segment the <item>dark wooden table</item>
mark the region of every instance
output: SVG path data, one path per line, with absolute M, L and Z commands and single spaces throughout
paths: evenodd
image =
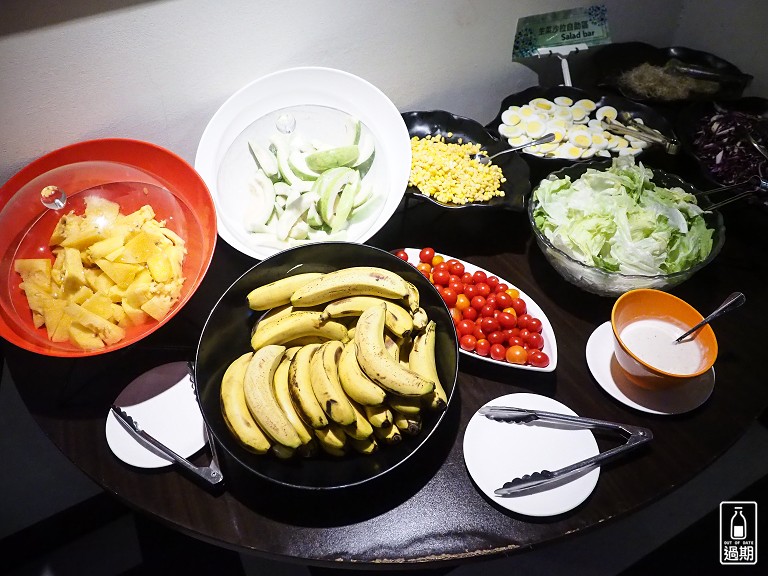
M 20 394 L 39 426 L 74 464 L 109 493 L 136 510 L 191 536 L 231 549 L 264 557 L 316 566 L 367 569 L 403 567 L 442 567 L 461 562 L 523 552 L 530 548 L 600 526 L 646 506 L 692 478 L 726 451 L 768 405 L 768 390 L 762 368 L 767 343 L 768 213 L 738 204 L 725 211 L 727 238 L 723 251 L 711 265 L 672 292 L 704 312 L 716 308 L 727 294 L 739 289 L 748 296 L 745 306 L 717 321 L 715 329 L 720 344 L 715 391 L 706 403 L 696 410 L 678 416 L 657 416 L 634 410 L 614 400 L 593 380 L 584 355 L 590 333 L 609 318 L 614 299 L 591 295 L 565 282 L 548 264 L 532 240 L 525 214 L 506 211 L 443 211 L 425 202 L 402 207 L 369 243 L 384 249 L 431 246 L 441 253 L 461 258 L 511 281 L 535 299 L 549 317 L 557 337 L 560 363 L 552 374 L 497 367 L 469 357 L 461 356 L 458 391 L 442 426 L 421 455 L 380 480 L 338 493 L 307 493 L 282 489 L 258 480 L 234 485 L 219 495 L 205 490 L 172 467 L 154 471 L 130 468 L 111 454 L 103 430 L 110 403 L 129 382 L 151 367 L 177 360 L 193 360 L 202 325 L 221 292 L 255 263 L 219 240 L 212 265 L 198 293 L 170 323 L 140 343 L 109 354 L 81 360 L 40 357 L 5 343 L 4 353 Z M 647 447 L 604 466 L 594 492 L 581 506 L 560 516 L 537 519 L 511 514 L 484 497 L 474 486 L 463 463 L 462 443 L 465 426 L 476 410 L 490 399 L 513 392 L 530 392 L 555 398 L 581 415 L 649 427 L 655 438 Z M 205 452 L 195 457 L 201 464 L 209 459 Z

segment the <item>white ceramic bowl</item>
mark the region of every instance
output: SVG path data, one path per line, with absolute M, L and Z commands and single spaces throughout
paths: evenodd
M 195 167 L 211 191 L 216 207 L 219 235 L 233 247 L 254 258 L 261 260 L 295 244 L 287 242 L 254 240 L 244 228 L 242 214 L 242 204 L 232 200 L 232 182 L 241 182 L 245 190 L 254 170 L 254 162 L 248 151 L 247 140 L 264 131 L 264 119 L 277 111 L 293 108 L 301 109 L 321 107 L 337 110 L 360 120 L 375 139 L 375 159 L 369 175 L 375 177 L 375 209 L 367 210 L 365 216 L 351 224 L 343 240 L 362 244 L 373 236 L 387 222 L 398 206 L 406 189 L 410 173 L 411 151 L 407 127 L 400 113 L 390 99 L 372 84 L 352 74 L 335 69 L 319 67 L 301 67 L 282 70 L 257 79 L 234 93 L 217 111 L 208 124 L 200 140 L 195 160 Z

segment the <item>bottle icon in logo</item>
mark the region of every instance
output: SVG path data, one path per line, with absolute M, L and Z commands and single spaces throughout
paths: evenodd
M 738 540 L 746 539 L 747 535 L 746 524 L 746 520 L 742 513 L 742 507 L 734 507 L 734 514 L 731 519 L 730 524 L 730 531 L 731 539 Z

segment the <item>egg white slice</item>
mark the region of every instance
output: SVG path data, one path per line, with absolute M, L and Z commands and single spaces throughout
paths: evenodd
M 579 99 L 573 106 L 578 106 L 583 108 L 589 112 L 596 110 L 597 106 L 593 100 L 589 99 Z
M 523 135 L 524 133 L 524 127 L 519 123 L 515 125 L 501 124 L 498 129 L 500 136 L 508 139 L 511 138 Z
M 606 118 L 612 121 L 615 121 L 618 115 L 618 111 L 614 107 L 610 106 L 604 106 L 596 110 L 595 116 L 598 120 L 602 120 Z
M 560 106 L 564 106 L 568 107 L 572 105 L 574 101 L 570 98 L 566 96 L 559 96 L 555 98 L 554 99 L 554 103 Z
M 505 124 L 510 126 L 514 126 L 520 123 L 521 119 L 521 115 L 519 110 L 514 110 L 508 109 L 501 113 L 501 121 Z
M 541 97 L 539 98 L 535 98 L 529 102 L 530 106 L 535 109 L 544 111 L 549 112 L 555 107 L 554 103 L 546 98 Z

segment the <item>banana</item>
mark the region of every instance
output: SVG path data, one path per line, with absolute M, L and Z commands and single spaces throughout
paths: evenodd
M 412 320 L 414 329 L 415 331 L 419 331 L 423 330 L 426 326 L 429 320 L 428 316 L 425 310 L 421 307 L 417 307 L 413 312 Z
M 295 347 L 287 349 L 276 369 L 274 374 L 273 381 L 274 391 L 276 399 L 280 407 L 300 438 L 302 446 L 310 443 L 314 437 L 311 428 L 306 425 L 297 412 L 291 398 L 289 386 L 289 370 L 292 359 L 300 347 Z
M 275 396 L 273 386 L 274 374 L 285 352 L 285 347 L 277 345 L 269 345 L 257 350 L 250 359 L 246 371 L 244 381 L 244 390 L 246 402 L 253 417 L 265 434 L 278 443 L 289 448 L 295 449 L 302 443 L 296 431 L 280 407 Z
M 420 414 L 412 415 L 406 415 L 395 410 L 393 413 L 394 418 L 393 425 L 397 427 L 402 433 L 413 436 L 417 435 L 421 431 L 422 425 L 422 420 Z
M 226 370 L 222 379 L 220 394 L 222 413 L 227 427 L 246 449 L 257 454 L 264 454 L 269 450 L 271 443 L 250 414 L 245 398 L 244 387 L 244 382 L 246 370 L 253 353 L 249 352 L 244 354 L 231 363 Z
M 312 306 L 351 296 L 364 295 L 376 296 L 398 300 L 407 298 L 410 293 L 407 283 L 398 274 L 382 268 L 374 267 L 350 267 L 331 272 L 297 289 L 290 298 L 291 304 L 296 307 L 303 307 Z
M 391 356 L 393 360 L 400 361 L 400 347 L 398 341 L 393 338 L 385 332 L 383 335 L 384 342 L 384 346 L 387 353 Z
M 379 427 L 379 428 L 374 427 L 374 437 L 386 444 L 390 445 L 398 443 L 402 440 L 402 435 L 398 427 L 393 424 L 388 427 L 384 428 Z
M 356 356 L 361 367 L 368 377 L 387 391 L 403 396 L 422 396 L 432 391 L 434 384 L 402 365 L 387 352 L 384 341 L 384 327 L 386 311 L 386 307 L 384 303 L 366 309 L 358 320 L 355 334 Z
M 436 338 L 436 325 L 434 321 L 429 321 L 424 331 L 415 336 L 409 356 L 409 368 L 426 379 L 434 382 L 434 389 L 426 398 L 426 405 L 433 410 L 441 411 L 446 408 L 448 399 L 444 388 L 441 383 L 437 373 L 435 344 Z
M 346 343 L 340 357 L 338 367 L 339 379 L 343 389 L 349 398 L 360 404 L 370 406 L 374 406 L 382 404 L 386 398 L 386 394 L 384 390 L 366 376 L 360 367 L 356 357 L 355 346 L 354 341 Z
M 316 398 L 311 383 L 311 371 L 310 367 L 311 359 L 316 352 L 320 348 L 320 344 L 311 344 L 300 347 L 292 361 L 289 368 L 289 389 L 293 400 L 298 409 L 299 414 L 310 427 L 318 429 L 328 426 L 328 419 Z
M 356 420 L 355 412 L 339 381 L 338 368 L 338 363 L 344 344 L 337 340 L 332 340 L 321 345 L 310 361 L 310 377 L 315 396 L 329 419 L 343 426 L 353 424 Z
M 396 411 L 408 416 L 415 416 L 421 414 L 422 404 L 429 395 L 422 397 L 406 397 L 393 395 L 389 395 L 387 401 L 389 407 L 394 411 Z
M 363 408 L 352 401 L 350 402 L 354 410 L 356 419 L 354 423 L 343 428 L 346 434 L 352 438 L 359 440 L 364 440 L 371 437 L 373 433 L 373 427 L 367 419 Z
M 410 282 L 405 281 L 407 293 L 405 299 L 411 312 L 414 314 L 419 310 L 420 306 L 420 295 L 416 286 Z
M 378 449 L 378 444 L 376 440 L 372 435 L 368 437 L 363 439 L 350 438 L 349 442 L 353 449 L 359 453 L 366 455 L 374 454 Z
M 296 290 L 307 283 L 315 280 L 323 275 L 322 273 L 302 273 L 286 277 L 265 285 L 259 287 L 251 291 L 247 296 L 248 304 L 251 309 L 256 310 L 265 310 L 290 303 L 291 297 Z
M 393 422 L 393 415 L 389 407 L 384 404 L 376 406 L 363 406 L 363 409 L 368 420 L 374 428 L 388 428 L 392 426 Z
M 314 431 L 321 448 L 327 453 L 333 456 L 343 456 L 346 452 L 348 437 L 341 426 L 331 421 L 326 427 L 318 429 Z
M 333 320 L 322 322 L 321 312 L 317 311 L 294 311 L 287 315 L 264 325 L 258 324 L 252 335 L 251 342 L 252 347 L 255 351 L 264 346 L 275 344 L 282 344 L 309 336 L 316 336 L 332 340 L 346 341 L 347 337 L 347 328 L 342 324 Z
M 292 448 L 279 444 L 274 444 L 271 448 L 272 453 L 278 458 L 283 460 L 292 458 L 296 452 L 296 449 Z
M 385 325 L 395 336 L 402 337 L 410 333 L 414 327 L 413 319 L 409 311 L 396 303 L 373 296 L 352 296 L 329 302 L 323 311 L 323 318 L 329 319 L 353 316 L 360 316 L 366 309 L 383 301 L 387 304 L 387 312 Z
M 254 331 L 257 326 L 262 326 L 271 321 L 276 320 L 280 318 L 288 315 L 295 310 L 293 308 L 290 304 L 280 306 L 276 307 L 269 310 L 260 317 L 258 323 L 254 325 Z

